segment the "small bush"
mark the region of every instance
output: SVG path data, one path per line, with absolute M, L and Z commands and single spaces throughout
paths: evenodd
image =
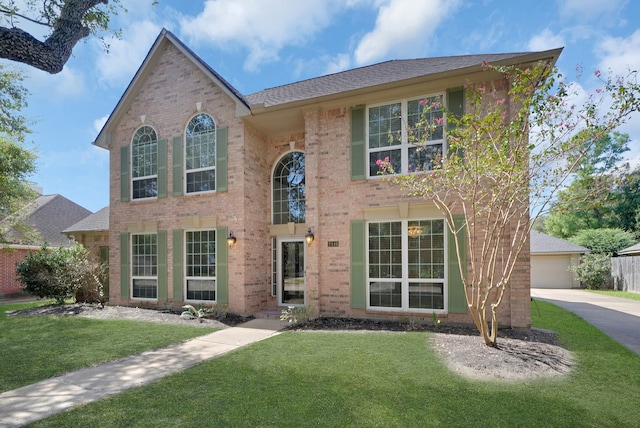
M 588 289 L 600 289 L 607 288 L 610 282 L 611 270 L 611 265 L 610 256 L 606 254 L 586 254 L 581 257 L 581 262 L 578 266 L 573 266 L 569 269 L 576 274 L 577 279 L 583 283 Z
M 70 247 L 49 248 L 46 244 L 38 252 L 30 252 L 17 266 L 16 273 L 26 292 L 41 298 L 53 298 L 61 305 L 66 299 L 74 297 L 76 292 L 83 287 L 87 290 L 101 290 L 99 277 L 95 275 L 95 268 L 89 260 L 88 252 L 80 243 L 75 243 Z

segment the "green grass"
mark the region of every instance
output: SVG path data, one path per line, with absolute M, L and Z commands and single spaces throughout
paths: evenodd
M 6 315 L 6 311 L 29 308 L 51 302 L 31 302 L 16 304 L 0 304 L 0 393 L 74 370 L 164 346 L 209 333 L 215 329 L 186 326 L 169 325 L 122 320 L 100 320 L 76 317 L 39 316 L 29 317 L 11 317 Z
M 532 311 L 535 326 L 557 330 L 562 341 L 576 354 L 577 365 L 572 374 L 562 379 L 515 383 L 474 381 L 462 378 L 449 371 L 429 347 L 429 333 L 368 333 L 288 332 L 230 353 L 149 385 L 114 396 L 41 421 L 34 426 L 151 427 L 162 426 L 183 427 L 202 426 L 355 427 L 637 427 L 640 416 L 640 358 L 577 317 L 547 302 L 537 302 Z
M 608 290 L 585 290 L 597 294 L 606 295 L 616 297 L 624 298 L 633 300 L 640 301 L 640 293 L 620 291 Z

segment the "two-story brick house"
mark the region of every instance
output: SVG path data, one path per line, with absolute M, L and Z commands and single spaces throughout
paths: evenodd
M 406 136 L 406 127 L 419 113 L 421 100 L 443 100 L 453 112 L 464 110 L 463 85 L 497 78 L 481 68 L 482 62 L 509 64 L 556 60 L 560 51 L 451 57 L 391 61 L 268 89 L 251 95 L 242 95 L 171 33 L 163 30 L 94 143 L 110 151 L 110 304 L 178 307 L 186 303 L 223 303 L 236 313 L 252 314 L 277 311 L 288 305 L 306 305 L 326 316 L 401 318 L 430 318 L 434 312 L 452 322 L 470 322 L 458 271 L 458 261 L 442 214 L 427 200 L 409 198 L 378 176 L 376 161 L 388 156 L 399 171 L 428 170 L 433 154 L 446 150 L 446 132 L 434 133 L 428 150 L 416 151 Z M 529 326 L 529 268 L 527 251 L 499 315 L 503 325 Z

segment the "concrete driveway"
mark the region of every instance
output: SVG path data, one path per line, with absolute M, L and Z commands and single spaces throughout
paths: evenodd
M 531 288 L 531 298 L 549 302 L 576 314 L 597 328 L 635 353 L 640 355 L 640 301 L 614 297 L 593 293 L 578 289 L 541 289 Z

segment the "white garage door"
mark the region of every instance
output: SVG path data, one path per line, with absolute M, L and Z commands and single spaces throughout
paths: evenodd
M 568 270 L 573 259 L 575 264 L 578 259 L 573 255 L 531 255 L 531 288 L 579 288 L 579 282 L 575 280 L 573 273 Z

